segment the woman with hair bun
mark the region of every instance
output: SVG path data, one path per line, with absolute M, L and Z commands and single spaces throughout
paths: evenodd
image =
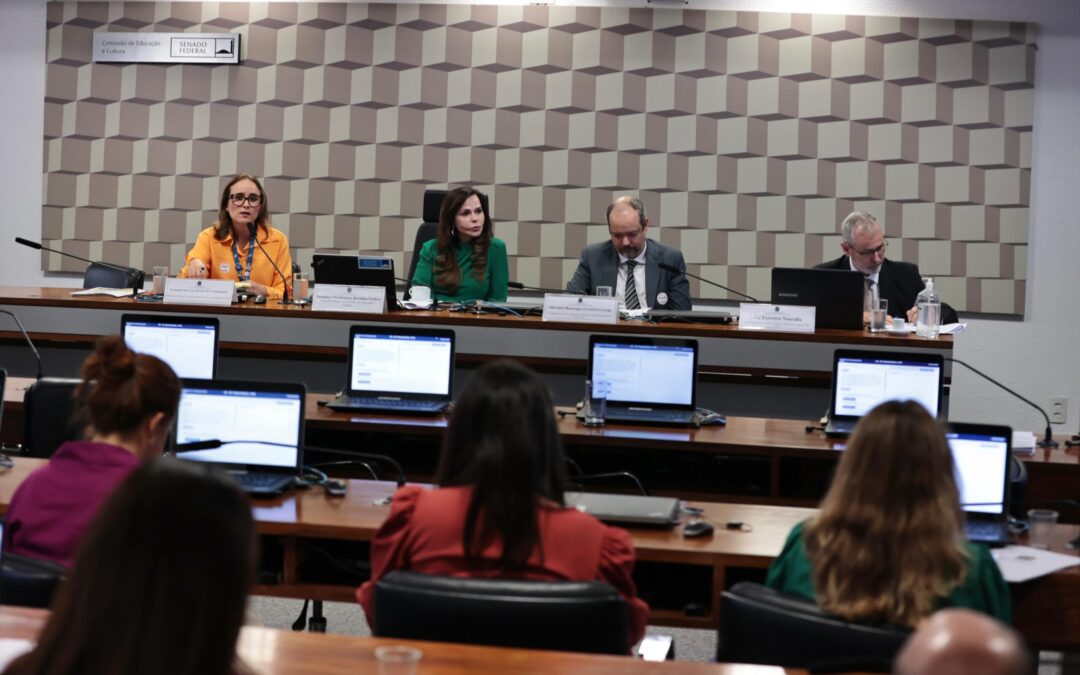
M 161 455 L 175 416 L 180 396 L 181 383 L 170 367 L 156 357 L 131 351 L 119 335 L 102 338 L 82 366 L 82 382 L 76 390 L 77 414 L 86 425 L 82 440 L 66 442 L 57 449 L 47 465 L 33 472 L 17 489 L 6 512 L 5 549 L 30 557 L 54 561 L 70 566 L 80 539 L 101 504 L 117 485 L 143 462 Z

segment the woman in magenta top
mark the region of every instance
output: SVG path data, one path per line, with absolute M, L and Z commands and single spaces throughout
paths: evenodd
M 180 382 L 169 366 L 155 357 L 132 352 L 118 335 L 101 339 L 82 367 L 82 382 L 76 391 L 77 414 L 85 425 L 84 440 L 66 442 L 58 448 L 46 465 L 33 472 L 17 489 L 6 512 L 5 549 L 35 558 L 46 559 L 70 566 L 80 539 L 101 504 L 113 488 L 144 461 L 161 455 L 175 415 L 180 395 Z
M 550 399 L 543 383 L 528 369 L 511 361 L 498 361 L 480 368 L 461 394 L 451 418 L 442 449 L 435 491 L 407 485 L 395 494 L 389 515 L 372 541 L 372 577 L 356 593 L 370 623 L 374 622 L 374 584 L 385 574 L 398 568 L 436 575 L 551 580 L 599 580 L 610 584 L 627 600 L 630 645 L 643 638 L 649 606 L 637 597 L 632 575 L 635 554 L 628 532 L 604 525 L 591 516 L 564 506 L 564 457 Z

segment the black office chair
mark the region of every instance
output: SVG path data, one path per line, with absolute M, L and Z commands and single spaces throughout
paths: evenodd
M 81 381 L 77 379 L 46 377 L 36 381 L 24 393 L 24 411 L 23 454 L 30 457 L 49 458 L 63 442 L 81 437 L 81 430 L 77 421 L 73 420 L 75 407 L 74 391 Z
M 374 599 L 375 615 L 372 628 L 374 636 L 526 648 L 624 655 L 629 654 L 627 607 L 615 588 L 601 582 L 557 582 L 464 578 L 427 575 L 409 571 L 393 571 L 376 582 Z
M 1023 520 L 1026 516 L 1026 496 L 1029 479 L 1028 471 L 1025 462 L 1014 455 L 1010 455 L 1008 470 L 1010 489 L 1010 501 L 1014 517 Z
M 895 627 L 884 627 L 858 624 L 825 614 L 815 604 L 804 599 L 780 593 L 757 583 L 741 582 L 722 594 L 721 599 L 717 660 L 721 662 L 757 664 L 809 669 L 814 672 L 890 672 L 893 658 L 909 635 L 908 631 Z
M 131 288 L 135 287 L 142 288 L 145 281 L 145 273 L 140 269 L 124 267 L 118 268 L 108 267 L 92 262 L 85 270 L 83 288 L 86 289 L 98 287 L 113 288 Z
M 0 572 L 0 604 L 40 608 L 48 608 L 51 603 L 54 593 L 66 576 L 67 569 L 58 563 L 33 558 L 5 551 Z

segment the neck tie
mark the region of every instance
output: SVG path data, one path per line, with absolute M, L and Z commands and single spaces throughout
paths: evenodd
M 634 272 L 637 263 L 633 260 L 628 260 L 626 264 L 627 275 L 624 295 L 625 301 L 625 306 L 627 310 L 636 310 L 641 308 L 639 297 L 637 293 Z
M 876 307 L 874 287 L 874 280 L 868 276 L 863 280 L 865 281 L 864 304 L 864 311 L 872 311 Z

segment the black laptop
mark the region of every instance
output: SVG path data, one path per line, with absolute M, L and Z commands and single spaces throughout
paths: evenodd
M 173 436 L 173 448 L 179 459 L 217 464 L 228 470 L 242 489 L 251 494 L 270 495 L 279 493 L 291 485 L 302 468 L 305 396 L 305 387 L 301 384 L 270 383 L 220 380 L 189 380 L 184 380 Z M 220 443 L 220 447 L 187 451 L 182 445 L 201 442 Z
M 693 423 L 696 407 L 698 344 L 696 340 L 675 338 L 656 338 L 632 336 L 591 335 L 590 340 L 588 376 L 595 391 L 601 390 L 607 399 L 606 420 L 616 422 L 688 426 Z
M 950 423 L 947 438 L 954 458 L 957 482 L 962 506 L 966 517 L 966 534 L 969 541 L 985 543 L 991 546 L 1003 546 L 1009 543 L 1008 517 L 1010 494 L 1009 465 L 1011 456 L 1012 429 L 1004 426 L 976 424 Z
M 633 495 L 577 492 L 566 492 L 565 501 L 567 506 L 592 515 L 602 521 L 610 523 L 657 527 L 672 527 L 678 523 L 681 510 L 680 500 L 676 498 Z
M 393 258 L 378 256 L 356 256 L 321 254 L 315 254 L 312 263 L 314 284 L 330 284 L 350 286 L 373 286 L 385 288 L 387 312 L 400 309 L 396 294 L 396 282 Z
M 164 361 L 180 378 L 211 379 L 216 378 L 220 327 L 218 318 L 175 315 L 147 315 L 125 314 L 121 318 L 121 334 L 129 348 L 136 352 L 150 354 Z
M 444 411 L 451 401 L 455 360 L 455 333 L 448 329 L 415 328 L 404 326 L 380 326 L 358 325 L 350 328 L 348 377 L 345 393 L 327 405 L 330 409 L 342 411 L 360 411 L 422 415 L 436 415 Z
M 826 436 L 844 437 L 850 434 L 861 417 L 881 403 L 890 400 L 914 400 L 923 405 L 932 416 L 940 417 L 944 366 L 941 354 L 889 352 L 839 349 L 834 352 L 831 402 Z
M 773 304 L 800 305 L 810 305 L 816 307 L 815 328 L 855 329 L 860 331 L 863 327 L 863 311 L 865 288 L 865 278 L 862 273 L 853 271 L 810 268 L 773 268 L 772 273 L 772 289 L 771 300 Z

